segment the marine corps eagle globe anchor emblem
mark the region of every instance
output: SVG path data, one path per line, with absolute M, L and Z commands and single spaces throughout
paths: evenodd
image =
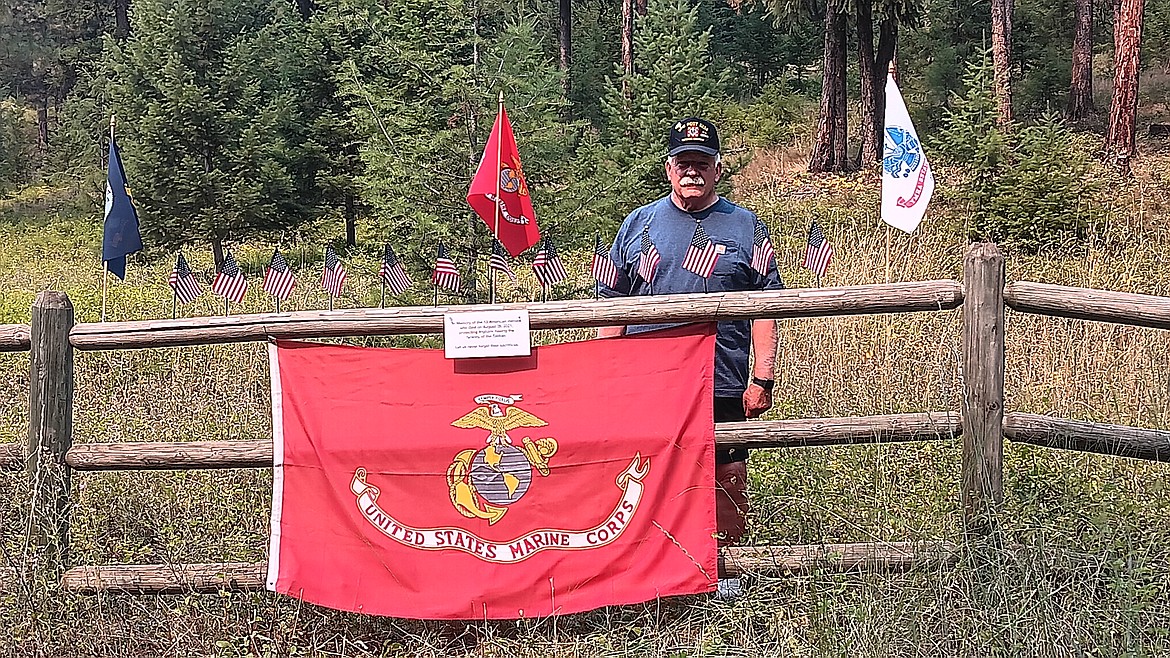
M 532 482 L 534 470 L 542 476 L 549 476 L 549 459 L 557 453 L 558 443 L 553 437 L 533 439 L 525 435 L 517 447 L 508 432 L 512 430 L 547 426 L 547 422 L 515 406 L 523 398 L 519 393 L 509 396 L 486 394 L 473 398 L 479 407 L 450 424 L 455 427 L 487 430 L 486 447 L 477 450 L 470 449 L 459 452 L 445 473 L 452 504 L 464 517 L 484 519 L 491 525 L 503 518 L 509 506 L 519 501 L 528 491 Z

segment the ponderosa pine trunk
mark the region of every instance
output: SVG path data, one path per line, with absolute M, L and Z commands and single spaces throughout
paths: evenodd
M 621 61 L 623 70 L 626 75 L 632 75 L 634 70 L 633 45 L 634 15 L 634 0 L 622 0 L 621 54 Z
M 835 172 L 846 171 L 850 168 L 847 156 L 847 105 L 846 79 L 847 59 L 846 55 L 847 27 L 847 15 L 830 1 L 826 8 L 823 52 L 822 91 L 815 142 L 808 167 L 811 172 Z
M 1014 10 L 1014 0 L 991 0 L 992 42 L 995 92 L 999 125 L 1003 127 L 1009 126 L 1013 118 L 1011 81 L 1012 53 L 1012 18 Z
M 858 3 L 857 28 L 858 56 L 860 79 L 861 111 L 860 116 L 861 147 L 858 155 L 860 168 L 881 160 L 883 153 L 883 138 L 885 103 L 885 77 L 894 56 L 898 23 L 892 18 L 883 19 L 880 24 L 877 50 L 874 49 L 871 5 L 864 1 Z
M 558 31 L 560 62 L 562 76 L 562 92 L 567 114 L 566 118 L 571 119 L 571 96 L 572 88 L 571 75 L 572 53 L 572 0 L 559 0 L 558 23 Z
M 1093 0 L 1075 0 L 1075 21 L 1072 57 L 1071 80 L 1068 107 L 1069 118 L 1075 121 L 1085 119 L 1093 113 L 1094 107 L 1092 92 L 1093 27 Z
M 121 41 L 127 39 L 130 33 L 130 24 L 128 16 L 130 0 L 114 0 L 115 27 L 114 34 L 115 39 Z
M 1122 169 L 1128 171 L 1136 146 L 1136 121 L 1140 65 L 1140 50 L 1145 0 L 1121 0 L 1115 11 L 1113 90 L 1105 149 L 1111 160 Z

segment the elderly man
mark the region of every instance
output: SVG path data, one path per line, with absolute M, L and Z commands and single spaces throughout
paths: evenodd
M 722 174 L 718 131 L 714 125 L 702 118 L 688 118 L 675 123 L 670 127 L 665 171 L 671 185 L 671 194 L 631 212 L 620 227 L 610 254 L 619 274 L 615 287 L 601 290 L 607 296 L 783 289 L 769 241 L 764 249 L 767 232 L 755 214 L 719 196 L 714 189 Z M 758 416 L 771 407 L 774 369 L 778 334 L 774 320 L 718 322 L 715 358 L 714 421 L 719 422 L 739 421 Z M 721 450 L 716 452 L 716 512 L 721 545 L 739 540 L 746 530 L 747 496 L 746 450 Z M 718 258 L 711 274 L 707 279 L 682 266 L 699 225 L 714 244 Z M 638 270 L 645 238 L 658 250 L 661 260 L 647 281 Z M 605 337 L 658 329 L 664 324 L 601 328 L 597 335 Z M 749 374 L 749 348 L 755 355 Z

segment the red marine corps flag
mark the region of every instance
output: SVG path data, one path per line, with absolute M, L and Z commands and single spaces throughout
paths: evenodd
M 514 258 L 541 239 L 513 131 L 504 106 L 501 93 L 498 114 L 467 196 L 467 202 Z
M 274 491 L 267 589 L 326 607 L 370 614 L 423 619 L 504 619 L 574 613 L 609 605 L 640 603 L 658 597 L 713 592 L 717 581 L 713 479 L 714 457 L 712 394 L 714 336 L 711 325 L 693 325 L 666 331 L 534 348 L 531 358 L 457 361 L 445 359 L 441 350 L 369 348 L 277 341 L 271 348 L 274 436 Z

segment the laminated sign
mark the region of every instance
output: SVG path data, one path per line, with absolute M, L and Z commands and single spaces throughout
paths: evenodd
M 520 618 L 579 612 L 613 604 L 634 604 L 658 597 L 713 592 L 717 577 L 713 476 L 714 427 L 712 413 L 713 325 L 695 325 L 663 332 L 534 348 L 531 356 L 502 359 L 447 360 L 441 350 L 378 349 L 278 341 L 270 348 L 274 431 L 274 487 L 267 589 L 330 608 L 386 616 L 438 619 Z

